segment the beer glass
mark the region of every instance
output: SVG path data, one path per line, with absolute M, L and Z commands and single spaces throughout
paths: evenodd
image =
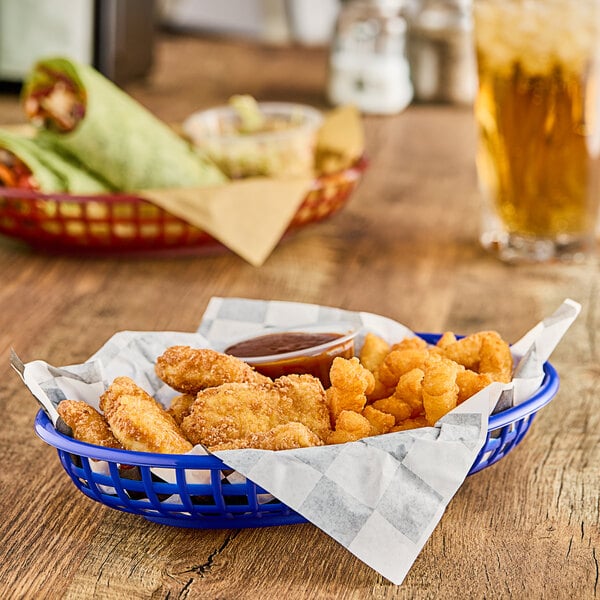
M 474 0 L 473 6 L 479 83 L 475 111 L 478 133 L 477 169 L 483 204 L 480 240 L 483 246 L 505 260 L 513 262 L 581 259 L 586 257 L 594 246 L 599 203 L 600 151 L 600 0 Z

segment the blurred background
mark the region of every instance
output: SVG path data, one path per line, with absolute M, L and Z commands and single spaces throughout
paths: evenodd
M 93 65 L 118 84 L 123 85 L 149 75 L 154 64 L 157 35 L 166 34 L 240 39 L 272 47 L 291 47 L 298 45 L 325 49 L 329 54 L 327 95 L 331 104 L 354 103 L 366 113 L 390 114 L 400 111 L 413 101 L 471 104 L 475 89 L 475 67 L 472 45 L 471 0 L 76 0 L 0 0 L 0 80 L 4 86 L 18 85 L 36 59 L 43 56 L 62 54 Z

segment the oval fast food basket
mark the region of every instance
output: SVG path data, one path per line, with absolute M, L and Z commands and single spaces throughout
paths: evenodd
M 306 522 L 304 518 L 256 485 L 228 467 L 214 455 L 174 455 L 138 452 L 101 447 L 77 441 L 57 431 L 43 410 L 39 410 L 35 420 L 35 431 L 43 441 L 57 449 L 61 464 L 77 488 L 89 498 L 115 509 L 139 515 L 151 521 L 173 526 L 204 529 L 261 527 Z M 517 406 L 490 416 L 486 441 L 470 470 L 469 476 L 494 464 L 513 450 L 526 434 L 537 412 L 555 396 L 559 386 L 559 377 L 551 363 L 544 363 L 544 380 L 535 394 Z M 439 336 L 422 334 L 427 342 L 435 342 Z
M 227 250 L 224 246 L 206 232 L 171 214 L 140 196 L 122 193 L 91 195 L 75 195 L 63 193 L 44 194 L 39 192 L 12 188 L 0 188 L 0 234 L 17 239 L 40 251 L 86 255 L 168 255 L 212 253 Z M 341 171 L 317 177 L 287 228 L 286 235 L 311 223 L 321 221 L 335 214 L 343 207 L 358 184 L 368 164 L 364 157 L 354 165 Z

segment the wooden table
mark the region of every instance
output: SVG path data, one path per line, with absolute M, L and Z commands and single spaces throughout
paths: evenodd
M 482 251 L 477 242 L 478 196 L 474 166 L 474 128 L 470 109 L 440 106 L 413 106 L 398 116 L 365 118 L 370 169 L 345 210 L 328 221 L 308 227 L 280 245 L 261 268 L 252 267 L 233 254 L 175 259 L 90 259 L 36 254 L 5 238 L 0 240 L 0 321 L 2 452 L 0 597 L 6 598 L 434 598 L 591 598 L 599 595 L 600 393 L 600 316 L 597 305 L 600 283 L 596 260 L 582 265 L 506 266 Z M 563 379 L 557 398 L 541 411 L 522 444 L 498 464 L 466 479 L 402 585 L 396 588 L 311 524 L 244 530 L 187 530 L 159 526 L 97 504 L 77 492 L 62 470 L 55 451 L 35 437 L 32 427 L 37 406 L 8 364 L 9 347 L 14 347 L 24 360 L 44 359 L 56 366 L 82 362 L 118 330 L 194 330 L 211 296 L 234 296 L 310 302 L 383 314 L 420 331 L 452 330 L 465 333 L 492 327 L 513 341 L 568 297 L 583 303 L 583 312 L 551 359 Z M 295 100 L 325 107 L 326 54 L 323 50 L 261 47 L 248 43 L 166 36 L 159 40 L 156 69 L 149 81 L 128 86 L 129 91 L 163 119 L 176 122 L 194 110 L 225 101 L 232 93 L 249 92 L 260 99 Z M 4 122 L 22 121 L 16 96 L 0 96 L 0 114 Z

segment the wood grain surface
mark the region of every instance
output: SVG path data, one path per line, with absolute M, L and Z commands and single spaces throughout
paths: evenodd
M 307 227 L 280 245 L 261 268 L 252 267 L 231 253 L 200 257 L 95 259 L 37 254 L 7 238 L 0 238 L 0 451 L 2 458 L 0 493 L 0 597 L 37 599 L 186 598 L 226 599 L 365 598 L 596 598 L 599 594 L 600 437 L 600 347 L 599 280 L 597 258 L 580 265 L 507 266 L 482 251 L 477 242 L 479 200 L 474 165 L 474 124 L 470 108 L 416 105 L 397 116 L 365 118 L 370 168 L 345 210 L 326 222 Z M 62 469 L 55 451 L 37 438 L 32 428 L 37 406 L 7 362 L 12 345 L 25 361 L 40 359 L 59 365 L 83 362 L 117 330 L 194 330 L 211 296 L 233 296 L 310 302 L 384 314 L 419 331 L 498 329 L 507 340 L 514 340 L 568 297 L 581 302 L 584 310 L 551 359 L 562 379 L 557 398 L 540 412 L 523 442 L 498 464 L 466 479 L 401 586 L 392 585 L 311 524 L 240 530 L 188 530 L 156 525 L 98 504 L 78 493 Z M 162 35 L 157 49 L 156 68 L 149 79 L 126 89 L 167 122 L 178 122 L 194 110 L 223 102 L 233 93 L 248 92 L 260 99 L 301 101 L 325 108 L 326 51 L 319 49 L 265 47 L 249 43 Z M 16 124 L 22 120 L 17 96 L 1 95 L 0 120 Z

